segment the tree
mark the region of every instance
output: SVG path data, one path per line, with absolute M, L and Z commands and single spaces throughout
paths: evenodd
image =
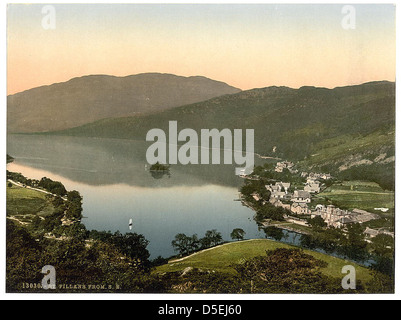
M 392 257 L 394 250 L 394 240 L 392 236 L 384 234 L 379 234 L 371 240 L 371 245 L 374 254 L 382 256 Z
M 341 229 L 332 227 L 328 227 L 326 230 L 320 229 L 315 229 L 311 234 L 307 235 L 302 235 L 301 240 L 302 246 L 315 249 L 316 248 L 320 248 L 328 252 L 333 252 L 340 247 L 342 243 L 344 243 L 345 239 L 345 235 Z
M 267 201 L 269 200 L 271 195 L 269 191 L 265 188 L 265 184 L 263 180 L 246 180 L 245 185 L 241 187 L 240 192 L 243 196 L 246 201 L 254 203 L 252 202 L 256 201 L 254 200 L 252 194 L 256 193 L 260 195 L 261 199 Z
M 134 233 L 127 233 L 123 235 L 119 232 L 116 232 L 111 239 L 112 243 L 124 254 L 134 261 L 135 265 L 133 266 L 146 272 L 150 270 L 150 263 L 149 259 L 150 255 L 149 251 L 146 248 L 149 242 L 143 235 Z
M 274 239 L 278 241 L 279 241 L 284 237 L 284 233 L 283 230 L 274 226 L 271 226 L 264 228 L 264 231 L 266 235 L 266 236 Z
M 70 202 L 79 202 L 79 204 L 82 200 L 82 198 L 79 192 L 75 190 L 71 191 L 70 190 L 67 194 L 67 200 Z
M 57 195 L 62 196 L 66 194 L 67 194 L 67 192 L 64 186 L 61 182 L 55 181 L 52 180 L 46 177 L 44 177 L 38 182 L 38 186 L 41 187 L 50 192 Z M 27 182 L 25 178 L 25 180 L 25 185 Z
M 307 220 L 307 221 L 312 227 L 314 229 L 320 229 L 326 227 L 327 225 L 322 217 L 318 216 L 315 217 Z
M 391 235 L 379 234 L 371 240 L 371 248 L 373 252 L 374 256 L 373 258 L 375 262 L 371 266 L 372 269 L 376 271 L 384 274 L 388 276 L 390 280 L 394 280 L 394 239 Z
M 82 198 L 78 191 L 73 190 L 67 193 L 67 210 L 66 214 L 67 218 L 71 219 L 75 219 L 78 220 L 82 218 Z
M 182 256 L 187 255 L 200 249 L 208 248 L 216 245 L 222 243 L 222 238 L 221 234 L 215 230 L 210 230 L 205 233 L 205 237 L 198 239 L 198 236 L 195 234 L 191 236 L 188 236 L 182 233 L 177 234 L 171 244 L 176 252 L 177 252 Z
M 364 228 L 358 223 L 352 223 L 347 225 L 346 230 L 347 228 L 347 236 L 343 238 L 341 242 L 341 246 L 340 250 L 350 258 L 353 259 L 362 260 L 366 259 L 368 254 L 367 250 L 367 243 L 365 240 Z
M 191 246 L 192 240 L 192 238 L 182 233 L 180 233 L 176 235 L 174 240 L 172 241 L 172 245 L 175 251 L 176 251 L 182 256 L 190 253 L 192 245 Z
M 230 234 L 232 235 L 230 235 L 233 240 L 243 240 L 246 233 L 243 229 L 239 228 L 235 228 L 237 229 L 233 229 L 232 233 Z
M 193 252 L 194 252 L 200 249 L 201 245 L 200 240 L 199 240 L 197 235 L 195 234 L 190 237 L 189 238 L 189 243 L 190 251 Z
M 205 237 L 200 240 L 203 248 L 207 248 L 218 245 L 219 244 L 223 242 L 222 236 L 220 232 L 216 232 L 218 231 L 215 229 L 211 230 L 206 231 L 205 236 Z
M 277 221 L 284 221 L 284 215 L 286 215 L 290 214 L 289 210 L 285 209 L 281 207 L 276 207 L 273 205 L 269 203 L 267 203 L 258 210 L 256 214 L 255 219 L 257 222 L 261 222 L 267 219 L 269 219 Z

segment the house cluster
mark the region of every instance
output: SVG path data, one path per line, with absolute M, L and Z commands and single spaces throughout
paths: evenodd
M 300 175 L 304 178 L 306 178 L 306 183 L 304 189 L 304 190 L 309 192 L 313 194 L 321 192 L 321 185 L 320 180 L 326 180 L 331 179 L 331 175 L 329 174 L 312 173 L 306 174 L 308 173 L 304 172 Z
M 294 202 L 311 203 L 311 193 L 317 193 L 320 189 L 319 184 L 313 186 L 311 192 L 310 189 L 311 185 L 307 184 L 305 185 L 304 190 L 295 190 L 292 194 L 290 191 L 291 183 L 281 182 L 276 182 L 273 186 L 272 184 L 264 186 L 271 194 L 271 199 L 288 200 Z
M 299 171 L 296 169 L 294 169 L 294 163 L 293 163 L 289 161 L 283 161 L 281 162 L 277 162 L 275 169 L 275 172 L 283 172 L 284 169 L 288 169 L 291 173 L 296 173 Z
M 332 178 L 331 174 L 327 173 L 319 173 L 309 172 L 311 173 L 306 172 L 302 172 L 301 175 L 302 178 L 305 178 L 313 180 L 318 180 L 322 179 L 324 180 L 328 180 Z
M 391 232 L 383 228 L 377 229 L 372 229 L 368 227 L 364 232 L 367 236 L 368 238 L 372 238 L 376 237 L 376 236 L 381 234 L 388 235 L 394 238 L 395 236 L 394 232 Z
M 351 211 L 345 210 L 338 208 L 333 205 L 324 206 L 319 204 L 315 208 L 315 210 L 312 214 L 312 218 L 320 216 L 329 227 L 341 228 L 351 223 L 362 223 L 381 218 L 377 215 L 366 211 L 365 210 L 355 209 Z
M 311 215 L 311 210 L 308 205 L 311 201 L 312 195 L 321 192 L 321 179 L 326 180 L 332 178 L 330 174 L 320 173 L 310 173 L 302 172 L 302 177 L 306 178 L 306 182 L 304 186 L 303 190 L 295 190 L 292 194 L 290 191 L 291 184 L 286 182 L 276 182 L 275 184 L 265 185 L 266 189 L 271 193 L 270 201 L 273 205 L 282 207 L 289 210 L 294 214 L 301 215 Z M 295 171 L 293 169 L 294 163 L 287 161 L 278 162 L 276 166 L 276 171 L 281 172 L 285 168 L 291 171 Z
M 269 202 L 277 207 L 282 207 L 297 215 L 312 214 L 307 204 L 311 202 L 311 196 L 310 192 L 303 190 L 295 190 L 292 194 L 290 191 L 291 184 L 284 182 L 277 182 L 273 186 L 272 184 L 264 186 L 271 194 Z
M 298 224 L 309 225 L 303 217 L 295 217 L 295 215 L 309 215 L 313 218 L 319 216 L 324 220 L 328 227 L 342 228 L 353 223 L 364 223 L 373 220 L 380 219 L 379 215 L 359 209 L 354 209 L 351 211 L 341 209 L 332 205 L 324 205 L 318 204 L 314 209 L 310 207 L 312 196 L 322 191 L 322 180 L 328 180 L 333 178 L 330 174 L 322 173 L 313 173 L 302 172 L 301 176 L 306 179 L 303 190 L 291 188 L 291 183 L 287 182 L 277 182 L 273 184 L 266 185 L 265 187 L 270 193 L 270 197 L 269 202 L 276 207 L 281 207 L 290 211 L 293 215 L 286 216 L 286 221 Z M 380 234 L 385 234 L 394 237 L 394 233 L 383 228 L 379 229 L 374 229 L 366 228 L 365 233 L 368 238 L 372 238 Z M 287 161 L 277 162 L 275 169 L 276 172 L 282 172 L 286 169 L 293 173 L 297 172 L 294 168 L 294 163 Z M 256 192 L 253 196 L 256 201 L 263 200 Z M 379 211 L 387 212 L 389 208 L 374 208 Z
M 341 228 L 351 223 L 361 223 L 380 218 L 380 216 L 360 209 L 354 209 L 351 211 L 341 209 L 331 205 L 326 206 L 318 204 L 313 211 L 312 211 L 309 205 L 311 202 L 312 195 L 320 192 L 321 188 L 321 184 L 316 178 L 318 177 L 322 179 L 321 175 L 316 176 L 310 175 L 308 177 L 303 190 L 298 190 L 290 191 L 291 184 L 284 182 L 277 182 L 273 184 L 266 185 L 265 187 L 271 194 L 269 202 L 276 207 L 281 207 L 290 211 L 296 215 L 311 215 L 312 218 L 320 216 L 329 227 Z M 259 201 L 259 196 L 255 195 Z
M 291 198 L 291 193 L 288 191 L 290 191 L 291 183 L 281 182 L 276 182 L 274 185 L 270 184 L 271 185 L 266 185 L 265 187 L 271 194 L 271 198 L 280 199 L 284 199 L 289 200 L 287 199 Z

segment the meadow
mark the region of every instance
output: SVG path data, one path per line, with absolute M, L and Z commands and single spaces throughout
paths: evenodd
M 7 216 L 17 220 L 23 223 L 27 223 L 32 221 L 35 216 L 45 217 L 51 215 L 54 211 L 54 207 L 51 203 L 46 197 L 46 194 L 38 191 L 25 188 L 17 186 L 13 184 L 8 184 L 6 187 L 6 197 L 7 209 L 6 207 Z
M 182 271 L 188 268 L 196 268 L 205 271 L 214 271 L 235 274 L 236 272 L 233 266 L 244 262 L 248 259 L 258 256 L 264 256 L 267 250 L 274 250 L 278 248 L 297 248 L 297 247 L 266 239 L 255 239 L 228 243 L 210 249 L 204 250 L 184 258 L 180 259 L 170 260 L 168 264 L 163 265 L 156 268 L 155 273 L 177 272 Z M 342 269 L 345 265 L 351 265 L 355 267 L 356 271 L 357 279 L 364 283 L 371 280 L 370 270 L 366 268 L 351 262 L 321 253 L 309 250 L 302 250 L 306 253 L 316 258 L 327 262 L 327 267 L 321 269 L 323 274 L 337 278 L 343 278 Z
M 373 213 L 382 214 L 380 210 L 375 210 L 375 208 L 388 208 L 386 215 L 389 216 L 394 213 L 394 206 L 395 196 L 393 191 L 389 191 L 383 190 L 376 182 L 356 181 L 344 181 L 340 183 L 332 185 L 323 192 L 316 196 L 315 201 L 317 202 L 320 200 L 328 199 L 339 206 L 352 210 L 355 208 L 365 210 Z

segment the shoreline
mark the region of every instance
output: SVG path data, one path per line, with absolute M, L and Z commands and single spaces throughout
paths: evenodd
M 301 230 L 290 227 L 288 227 L 281 225 L 269 225 L 267 226 L 263 226 L 266 227 L 271 226 L 284 230 L 292 232 L 303 235 L 310 235 L 311 233 Z
M 278 228 L 289 231 L 297 233 L 306 235 L 310 235 L 310 233 L 306 231 L 298 229 L 291 227 L 284 226 L 283 224 L 295 224 L 294 222 L 290 222 L 286 220 L 285 221 L 285 222 L 280 223 L 276 225 L 276 224 L 265 225 L 269 223 L 266 221 L 262 222 L 263 227 L 260 228 L 265 228 L 269 226 L 277 227 Z M 239 201 L 241 201 L 242 204 L 250 209 L 255 213 L 254 216 L 256 215 L 256 211 L 254 207 L 249 203 L 242 198 L 240 198 Z M 257 223 L 258 225 L 258 223 L 254 218 L 255 223 Z

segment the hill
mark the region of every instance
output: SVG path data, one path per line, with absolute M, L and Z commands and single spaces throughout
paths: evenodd
M 198 76 L 190 77 L 183 77 L 169 74 L 151 73 L 145 73 L 123 77 L 118 77 L 106 75 L 92 75 L 72 79 L 66 82 L 36 88 L 8 96 L 7 101 L 8 132 L 41 132 L 65 129 L 78 126 L 104 118 L 126 116 L 156 112 L 170 108 L 202 101 L 219 96 L 241 91 L 224 83 Z
M 253 257 L 265 255 L 267 250 L 274 250 L 278 248 L 297 248 L 293 246 L 267 239 L 254 239 L 243 241 L 229 243 L 198 252 L 182 259 L 172 260 L 167 264 L 157 267 L 154 273 L 177 272 L 181 272 L 188 268 L 192 268 L 229 273 L 235 273 L 233 266 Z M 304 249 L 304 252 L 320 260 L 327 262 L 327 266 L 322 271 L 325 275 L 343 278 L 341 271 L 344 265 L 353 265 L 356 269 L 360 280 L 364 282 L 371 280 L 371 275 L 369 269 L 348 261 L 321 253 Z
M 331 89 L 311 87 L 303 87 L 299 89 L 293 89 L 286 87 L 272 87 L 250 90 L 214 98 L 209 100 L 148 115 L 105 119 L 90 124 L 55 133 L 62 135 L 101 137 L 144 140 L 149 129 L 159 128 L 168 133 L 168 122 L 175 119 L 178 123 L 178 129 L 191 128 L 199 132 L 203 128 L 255 129 L 255 152 L 263 155 L 277 157 L 298 162 L 300 169 L 318 170 L 341 173 L 346 178 L 359 180 L 367 178 L 371 178 L 391 189 L 393 185 L 394 175 L 395 131 L 395 83 L 382 81 Z

